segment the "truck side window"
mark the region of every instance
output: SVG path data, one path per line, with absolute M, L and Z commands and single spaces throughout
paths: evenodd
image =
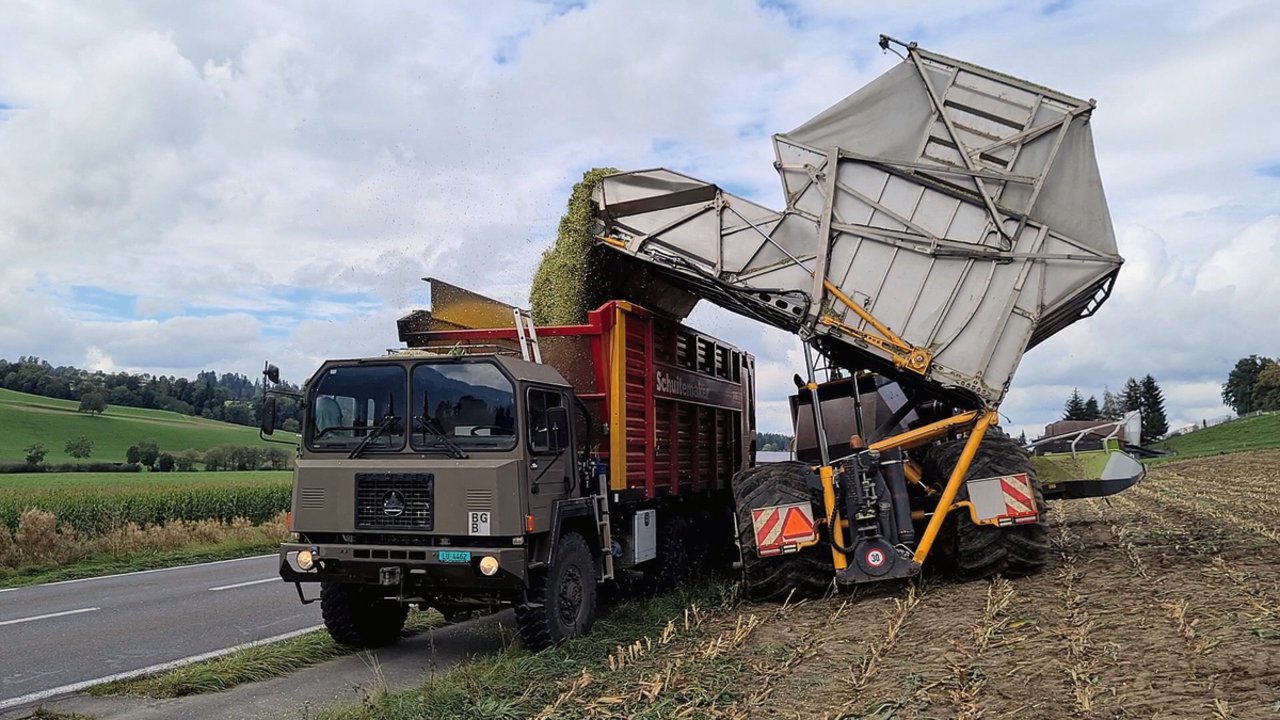
M 528 420 L 530 449 L 534 452 L 551 452 L 550 434 L 547 419 L 547 409 L 555 407 L 560 407 L 564 405 L 564 401 L 562 393 L 534 388 L 530 388 L 528 392 Z

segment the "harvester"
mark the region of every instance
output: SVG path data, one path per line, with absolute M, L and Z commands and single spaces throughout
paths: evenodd
M 1094 152 L 1090 121 L 1095 103 L 881 36 L 882 49 L 902 48 L 904 60 L 866 86 L 772 142 L 786 206 L 777 212 L 670 169 L 656 169 L 607 175 L 595 188 L 593 236 L 612 278 L 636 279 L 622 294 L 680 318 L 701 299 L 801 337 L 808 367 L 792 399 L 798 462 L 749 468 L 734 479 L 736 512 L 747 590 L 761 597 L 914 575 L 933 554 L 962 577 L 1029 574 L 1043 566 L 1047 550 L 1044 490 L 1023 448 L 999 431 L 997 409 L 1025 352 L 1097 310 L 1109 296 L 1121 264 Z M 1112 494 L 1142 479 L 1142 465 L 1114 446 L 1096 477 L 1054 481 L 1053 495 L 1074 498 Z
M 581 256 L 613 297 L 576 318 L 535 327 L 530 313 L 439 281 L 432 282 L 432 308 L 402 318 L 398 330 L 408 349 L 387 356 L 326 361 L 297 392 L 304 414 L 294 480 L 290 542 L 280 548 L 280 572 L 306 602 L 320 600 L 328 631 L 341 643 L 371 647 L 397 639 L 411 605 L 436 608 L 448 617 L 512 605 L 526 645 L 538 649 L 590 631 L 600 582 L 641 590 L 672 587 L 700 563 L 739 557 L 750 596 L 774 598 L 918 574 L 931 557 L 967 578 L 1035 572 L 1046 562 L 1045 492 L 1023 448 L 997 430 L 997 408 L 1025 351 L 1098 309 L 1121 267 L 1094 157 L 1089 121 L 1094 104 L 906 44 L 904 63 L 774 142 L 787 208 L 775 212 L 681 173 L 660 169 L 597 176 Z M 805 343 L 806 375 L 795 379 L 796 462 L 755 464 L 755 360 L 748 353 L 680 322 L 702 300 L 795 334 Z M 1115 493 L 1141 479 L 1141 465 L 1110 444 L 1098 478 L 1055 478 L 1049 496 L 1086 497 Z M 274 432 L 274 394 L 267 394 L 262 432 Z

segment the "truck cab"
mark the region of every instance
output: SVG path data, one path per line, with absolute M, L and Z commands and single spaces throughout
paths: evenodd
M 303 386 L 304 419 L 293 487 L 291 528 L 296 540 L 280 547 L 280 576 L 298 585 L 320 583 L 326 622 L 338 640 L 363 647 L 389 642 L 400 632 L 407 604 L 435 607 L 449 617 L 471 609 L 523 602 L 534 570 L 548 565 L 553 549 L 547 538 L 573 527 L 592 555 L 601 547 L 599 507 L 591 487 L 591 463 L 576 445 L 574 388 L 552 367 L 504 355 L 452 356 L 407 351 L 386 357 L 327 361 Z M 588 567 L 578 568 L 578 593 L 585 600 L 601 575 L 592 557 Z M 579 426 L 587 426 L 579 408 Z

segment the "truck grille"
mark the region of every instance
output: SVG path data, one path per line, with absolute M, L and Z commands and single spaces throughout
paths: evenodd
M 356 501 L 355 527 L 359 529 L 402 529 L 433 530 L 433 511 L 434 477 L 433 473 L 355 473 Z

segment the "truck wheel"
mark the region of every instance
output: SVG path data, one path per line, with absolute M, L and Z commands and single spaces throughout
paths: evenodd
M 953 512 L 947 520 L 938 548 L 947 558 L 945 565 L 960 580 L 982 579 L 1000 573 L 1013 576 L 1034 574 L 1044 568 L 1049 550 L 1043 491 L 1025 450 L 1013 440 L 993 428 L 984 438 L 964 480 L 1026 473 L 1031 481 L 1040 517 L 1036 523 L 1006 528 L 974 524 L 966 511 Z M 966 440 L 957 440 L 936 446 L 927 454 L 924 464 L 925 476 L 943 485 L 960 459 Z M 956 500 L 967 499 L 967 488 L 962 485 Z
M 596 582 L 595 563 L 585 540 L 577 532 L 566 532 L 560 537 L 555 550 L 555 561 L 550 567 L 533 575 L 523 601 L 515 607 L 518 628 L 524 645 L 530 650 L 537 651 L 556 645 L 568 639 L 584 635 L 590 631 L 596 612 Z
M 391 644 L 398 639 L 406 621 L 408 610 L 407 606 L 378 596 L 362 586 L 336 583 L 321 583 L 321 606 L 324 623 L 333 640 L 340 644 L 360 648 L 373 648 Z
M 653 592 L 666 593 L 682 585 L 689 578 L 691 557 L 688 548 L 690 542 L 689 527 L 685 518 L 672 512 L 659 521 L 657 543 L 657 556 L 652 562 L 656 566 L 653 572 L 655 576 L 652 585 Z
M 761 558 L 757 555 L 752 518 L 752 509 L 784 504 L 815 501 L 807 482 L 811 472 L 806 464 L 798 462 L 785 462 L 760 465 L 737 473 L 732 482 L 737 520 L 738 538 L 742 553 L 744 594 L 751 600 L 783 601 L 794 592 L 796 597 L 820 597 L 826 593 L 834 580 L 834 570 L 829 549 L 820 544 L 792 554 Z

